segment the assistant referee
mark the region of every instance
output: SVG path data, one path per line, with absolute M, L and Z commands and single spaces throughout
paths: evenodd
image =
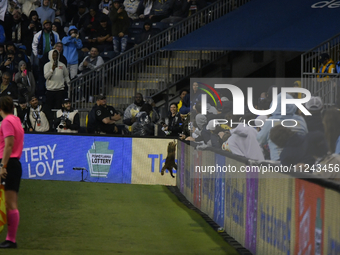
M 21 179 L 22 171 L 20 160 L 23 148 L 24 136 L 24 131 L 19 118 L 13 115 L 14 104 L 12 98 L 8 96 L 0 97 L 0 114 L 3 119 L 0 129 L 0 160 L 1 158 L 0 171 L 1 181 L 5 183 L 5 193 L 7 216 L 7 228 L 8 230 L 6 240 L 0 244 L 0 248 L 17 248 L 16 235 L 19 223 L 19 213 L 17 201 L 18 199 L 18 193 Z

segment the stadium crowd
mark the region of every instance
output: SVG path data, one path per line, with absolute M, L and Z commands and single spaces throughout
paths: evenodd
M 20 117 L 25 131 L 30 132 L 81 132 L 79 112 L 71 107 L 69 86 L 70 80 L 104 63 L 102 52 L 112 52 L 111 57 L 124 52 L 129 46 L 129 34 L 135 22 L 141 22 L 143 29 L 134 43 L 140 43 L 154 35 L 153 26 L 158 22 L 165 24 L 177 22 L 205 7 L 207 3 L 203 0 L 123 0 L 82 1 L 42 0 L 10 0 L 6 9 L 0 13 L 0 57 L 1 87 L 0 96 L 9 95 L 18 102 L 15 109 L 15 114 Z M 161 117 L 151 98 L 145 102 L 142 94 L 136 94 L 133 103 L 122 113 L 107 105 L 105 94 L 95 95 L 95 103 L 88 115 L 87 132 L 107 134 L 130 134 L 140 136 L 170 136 L 193 142 L 199 149 L 214 147 L 255 160 L 279 160 L 285 165 L 313 164 L 317 160 L 321 162 L 339 161 L 340 147 L 340 131 L 336 128 L 340 120 L 340 112 L 336 109 L 323 110 L 323 104 L 320 98 L 314 96 L 305 106 L 313 115 L 303 117 L 294 105 L 287 106 L 287 115 L 282 115 L 280 106 L 281 94 L 277 97 L 278 107 L 271 116 L 255 116 L 249 112 L 242 117 L 233 115 L 232 102 L 222 96 L 223 108 L 216 108 L 211 104 L 207 103 L 207 115 L 202 114 L 201 94 L 198 89 L 198 83 L 193 83 L 190 94 L 186 89 L 180 91 L 180 103 L 171 103 L 166 117 Z M 319 73 L 340 72 L 340 60 L 336 65 L 326 52 L 319 57 Z M 261 110 L 268 109 L 272 101 L 271 87 L 267 92 L 262 92 L 256 107 Z M 284 120 L 291 119 L 298 124 L 289 128 L 274 124 L 266 119 Z M 225 124 L 215 125 L 214 119 L 225 119 L 240 123 L 236 125 Z M 57 114 L 53 113 L 50 109 L 58 109 Z M 299 81 L 293 86 L 300 86 Z M 328 77 L 317 77 L 324 80 Z M 292 94 L 292 98 L 300 95 Z M 124 124 L 117 124 L 120 120 Z

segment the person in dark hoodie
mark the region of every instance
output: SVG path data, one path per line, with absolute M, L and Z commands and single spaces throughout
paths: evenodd
M 39 17 L 36 11 L 34 10 L 33 9 L 30 13 L 27 23 L 26 23 L 22 32 L 23 34 L 23 43 L 26 47 L 26 52 L 28 56 L 31 56 L 32 50 L 32 43 L 34 36 L 38 31 L 42 30 L 42 26 L 40 20 L 39 22 Z
M 153 23 L 156 22 L 160 22 L 160 21 L 169 17 L 171 13 L 171 9 L 173 4 L 173 1 L 171 0 L 157 0 L 159 1 L 154 1 L 154 2 L 151 9 L 149 18 Z
M 78 69 L 78 50 L 80 50 L 83 46 L 81 39 L 79 39 L 79 35 L 78 30 L 75 26 L 70 26 L 68 31 L 68 35 L 63 38 L 62 42 L 64 46 L 64 51 L 63 53 L 66 58 L 68 63 L 67 67 L 70 74 L 70 78 L 72 79 L 77 75 Z
M 123 5 L 121 4 L 119 0 L 115 0 L 113 3 L 113 7 L 110 13 L 110 17 L 112 24 L 113 46 L 115 52 L 118 53 L 123 53 L 126 49 L 127 45 L 128 33 L 128 29 L 130 25 L 130 22 L 127 13 L 124 9 Z
M 306 116 L 308 115 L 303 116 L 307 125 L 308 130 L 309 132 L 318 131 L 324 132 L 324 127 L 322 121 L 321 111 L 323 110 L 323 103 L 321 98 L 319 97 L 311 97 L 311 98 L 305 105 L 306 109 L 313 115 Z
M 182 114 L 188 114 L 186 113 L 190 112 L 190 94 L 186 94 L 183 99 L 182 104 L 182 105 L 179 111 L 181 115 Z
M 151 37 L 155 35 L 155 33 L 152 28 L 152 22 L 150 20 L 146 20 L 143 26 L 143 31 L 139 36 L 137 42 L 137 44 L 139 44 L 145 41 L 150 39 Z
M 299 134 L 286 127 L 280 126 L 282 125 L 277 125 L 270 130 L 270 134 L 269 136 L 271 141 L 280 148 L 282 148 L 282 151 L 280 155 L 280 161 L 282 165 L 287 166 L 294 166 L 300 163 L 308 164 L 309 166 L 313 165 L 315 161 L 312 155 L 308 154 L 307 150 L 308 146 L 308 141 L 307 143 L 306 135 Z
M 58 33 L 60 39 L 66 36 L 66 33 L 65 33 L 63 28 L 60 22 L 56 22 L 52 23 L 52 31 L 56 32 L 57 33 Z
M 78 5 L 78 11 L 75 16 L 74 14 L 72 21 L 71 19 L 70 25 L 73 25 L 79 28 L 82 28 L 83 23 L 80 23 L 80 20 L 89 12 L 84 2 L 80 2 Z
M 100 52 L 111 51 L 113 50 L 113 45 L 112 41 L 113 41 L 112 33 L 112 29 L 110 24 L 109 23 L 109 18 L 105 15 L 104 14 L 101 18 L 100 22 L 100 26 L 97 31 L 97 45 Z

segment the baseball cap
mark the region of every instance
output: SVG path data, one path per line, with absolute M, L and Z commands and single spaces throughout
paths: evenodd
M 305 104 L 305 108 L 306 106 L 307 110 L 314 111 L 320 111 L 323 107 L 323 103 L 321 98 L 319 97 L 311 97 L 311 99 Z
M 101 100 L 106 99 L 106 95 L 104 94 L 99 94 L 98 96 L 97 94 L 96 100 Z
M 68 98 L 65 98 L 63 101 L 63 103 L 68 103 L 72 101 Z
M 330 57 L 327 53 L 323 53 L 320 55 L 319 62 L 319 63 L 323 63 L 325 60 L 330 58 Z
M 52 23 L 51 21 L 47 19 L 47 20 L 44 21 L 43 24 L 44 25 L 47 23 L 53 24 Z

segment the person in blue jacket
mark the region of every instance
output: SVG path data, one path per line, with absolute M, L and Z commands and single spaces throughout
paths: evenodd
M 79 39 L 79 35 L 78 30 L 75 26 L 70 26 L 68 32 L 67 36 L 65 36 L 62 40 L 62 42 L 64 46 L 64 50 L 63 54 L 67 60 L 68 65 L 67 66 L 68 70 L 70 74 L 70 78 L 72 79 L 77 75 L 78 67 L 78 50 L 80 50 L 83 46 L 81 39 Z

